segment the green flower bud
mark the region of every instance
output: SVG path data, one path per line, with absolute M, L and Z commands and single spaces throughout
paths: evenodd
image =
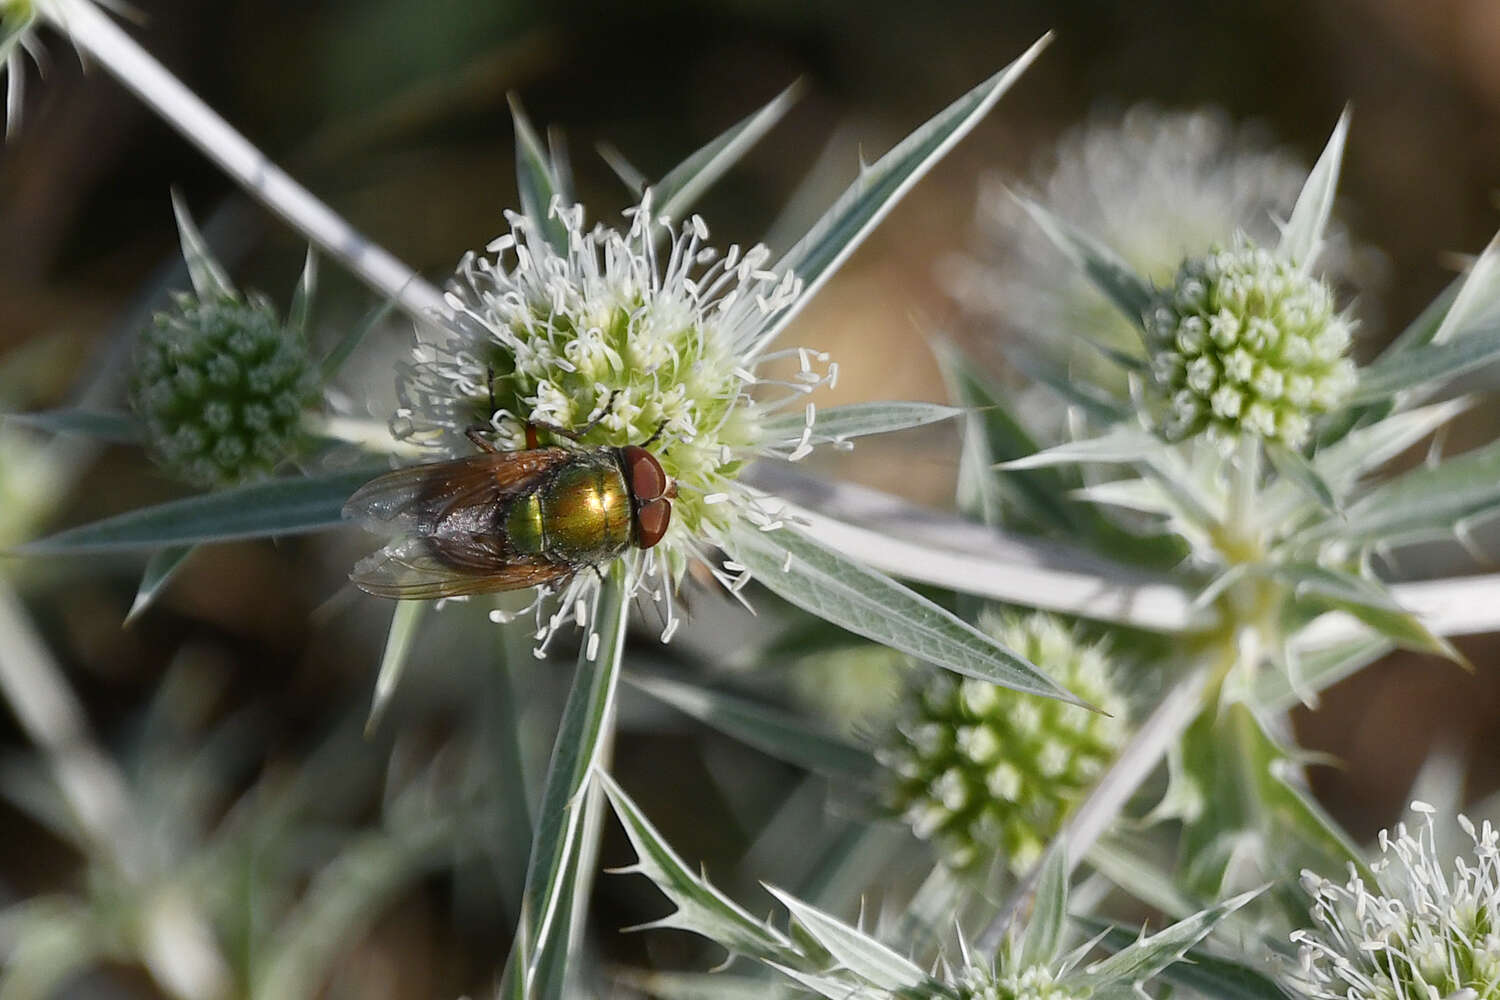
M 1355 385 L 1355 367 L 1347 354 L 1353 326 L 1347 317 L 1335 312 L 1329 285 L 1242 238 L 1235 247 L 1184 261 L 1172 286 L 1158 291 L 1143 317 L 1154 385 L 1166 411 L 1159 426 L 1165 437 L 1177 441 L 1203 432 L 1222 441 L 1234 441 L 1244 434 L 1298 448 L 1308 439 L 1314 416 L 1337 408 Z
M 1113 683 L 1109 661 L 1100 645 L 1083 642 L 1054 618 L 1034 613 L 1023 617 L 995 617 L 981 622 L 987 632 L 1046 671 L 1055 680 L 1108 715 L 1055 700 L 1030 697 L 988 683 L 937 672 L 910 690 L 884 747 L 876 753 L 885 769 L 885 805 L 912 825 L 917 836 L 934 841 L 947 865 L 960 870 L 982 865 L 998 852 L 1017 874 L 1029 869 L 1061 827 L 1065 817 L 1112 759 L 1126 737 L 1126 702 Z
M 1013 974 L 1000 973 L 981 966 L 972 966 L 966 969 L 955 985 L 955 991 L 960 1000 L 1078 1000 L 1072 992 L 1056 984 L 1054 973 L 1044 965 L 1032 965 Z
M 221 487 L 264 477 L 302 446 L 301 414 L 317 398 L 317 375 L 301 331 L 282 325 L 270 303 L 260 296 L 200 298 L 180 293 L 169 311 L 158 313 L 139 338 L 131 384 L 131 404 L 145 428 L 148 445 L 156 460 L 174 477 L 198 486 Z

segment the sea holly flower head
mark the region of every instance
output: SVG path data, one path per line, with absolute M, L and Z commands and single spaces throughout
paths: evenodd
M 1354 872 L 1343 885 L 1304 871 L 1302 885 L 1311 898 L 1312 927 L 1292 935 L 1300 950 L 1300 965 L 1293 978 L 1304 993 L 1315 1000 L 1439 1000 L 1450 997 L 1492 998 L 1500 994 L 1500 834 L 1488 820 L 1477 826 L 1461 814 L 1457 823 L 1472 841 L 1472 854 L 1447 860 L 1437 852 L 1432 806 L 1414 801 L 1412 809 L 1423 816 L 1414 834 L 1403 824 L 1380 835 L 1381 860 L 1374 865 L 1375 882 L 1371 884 Z
M 1231 247 L 1184 260 L 1172 285 L 1157 291 L 1142 318 L 1153 386 L 1165 410 L 1159 428 L 1170 441 L 1201 434 L 1231 443 L 1244 434 L 1298 448 L 1306 442 L 1315 416 L 1338 408 L 1355 385 L 1355 367 L 1347 355 L 1353 323 L 1334 309 L 1333 294 L 1327 283 L 1243 237 Z
M 153 457 L 173 477 L 201 487 L 223 487 L 266 477 L 304 446 L 303 414 L 317 400 L 320 381 L 303 329 L 312 280 L 311 258 L 288 321 L 283 321 L 265 296 L 236 291 L 211 255 L 181 203 L 175 203 L 182 242 L 195 292 L 174 294 L 171 308 L 158 313 L 139 336 L 130 382 L 130 399 Z
M 649 565 L 663 558 L 665 575 L 675 584 L 692 558 L 705 558 L 702 540 L 723 534 L 732 516 L 760 515 L 760 505 L 736 481 L 746 459 L 788 444 L 765 434 L 765 416 L 837 378 L 837 364 L 811 351 L 789 352 L 802 363 L 790 382 L 762 380 L 755 368 L 772 356 L 759 351 L 769 317 L 796 301 L 802 288 L 794 273 L 769 271 L 770 253 L 765 247 L 714 249 L 703 218 L 693 215 L 680 226 L 654 212 L 649 191 L 621 229 L 586 225 L 583 206 L 554 203 L 549 214 L 565 235 L 565 247 L 556 248 L 539 220 L 507 212 L 511 231 L 489 244 L 486 255 L 466 254 L 446 297 L 455 317 L 443 339 L 419 344 L 397 380 L 401 406 L 393 424 L 396 434 L 451 458 L 473 452 L 466 431 L 484 427 L 503 451 L 524 449 L 528 428 L 583 429 L 578 446 L 650 445 L 677 490 L 667 536 L 644 556 Z M 796 460 L 808 452 L 816 407 L 807 406 L 801 440 L 783 452 Z
M 1185 255 L 1202 255 L 1242 234 L 1263 247 L 1277 239 L 1276 221 L 1289 215 L 1307 171 L 1293 156 L 1275 147 L 1262 129 L 1237 124 L 1218 109 L 1170 110 L 1140 104 L 1117 116 L 1096 116 L 1065 133 L 1026 183 L 1038 201 L 1063 219 L 1107 244 L 1136 272 L 1152 282 L 1170 283 Z M 1120 314 L 1083 274 L 1062 269 L 1059 250 L 1026 216 L 1011 192 L 1014 181 L 996 174 L 982 179 L 976 210 L 977 246 L 969 254 L 945 263 L 940 276 L 978 331 L 1014 330 L 1051 353 L 1066 355 L 1071 368 L 1123 395 L 1125 387 L 1117 369 L 1073 334 L 1083 331 L 1092 342 L 1131 353 L 1139 348 L 1134 318 Z M 1319 258 L 1320 269 L 1339 285 L 1354 284 L 1371 270 L 1372 254 L 1353 247 L 1347 233 L 1333 221 Z
M 1088 791 L 1127 737 L 1127 703 L 1115 685 L 1111 663 L 1102 645 L 1084 641 L 1059 621 L 1044 614 L 987 616 L 980 625 L 998 641 L 1022 654 L 1069 690 L 1100 709 L 1096 712 L 1065 703 L 1018 697 L 992 684 L 935 671 L 910 689 L 886 743 L 876 754 L 884 767 L 886 807 L 907 821 L 919 837 L 932 840 L 949 868 L 964 870 L 986 863 L 998 854 L 1017 875 L 1029 870 L 1061 827 L 1068 810 Z

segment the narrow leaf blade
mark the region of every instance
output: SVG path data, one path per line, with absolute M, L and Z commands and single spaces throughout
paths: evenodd
M 767 588 L 789 602 L 846 629 L 949 670 L 1026 693 L 1056 698 L 1078 704 L 1083 704 L 1028 661 L 955 616 L 890 579 L 786 527 L 768 531 L 737 524 L 723 543 L 729 554 Z
M 326 383 L 334 378 L 369 333 L 383 322 L 397 306 L 396 300 L 391 299 L 375 307 L 343 336 L 324 358 L 320 366 L 320 377 L 322 382 Z
M 1041 965 L 1051 966 L 1062 944 L 1067 919 L 1068 877 L 1069 870 L 1065 840 L 1059 839 L 1054 842 L 1038 877 L 1033 910 L 1021 939 L 1019 967 L 1026 968 Z
M 538 970 L 556 968 L 553 958 L 556 949 L 568 947 L 568 932 L 564 896 L 575 883 L 569 865 L 581 849 L 586 785 L 610 731 L 623 647 L 629 591 L 624 563 L 617 559 L 606 574 L 593 610 L 589 635 L 580 652 L 574 681 L 555 740 L 533 840 L 523 899 L 523 911 L 527 919 L 526 947 L 531 959 L 525 967 L 526 994 L 538 996 L 541 991 L 535 980 Z M 518 968 L 517 953 L 513 950 L 506 977 Z M 593 657 L 589 656 L 594 636 L 599 638 Z
M 691 205 L 782 118 L 796 100 L 798 87 L 794 83 L 760 110 L 748 116 L 692 154 L 653 185 L 655 212 L 675 220 L 679 218 Z
M 558 177 L 550 157 L 516 96 L 511 95 L 510 102 L 515 132 L 517 167 L 517 185 L 523 212 L 558 254 L 567 254 L 567 230 L 561 221 L 550 214 L 554 201 L 561 193 Z
M 874 759 L 865 748 L 820 727 L 811 721 L 740 697 L 658 676 L 626 675 L 626 681 L 639 690 L 726 734 L 776 758 L 810 770 L 851 778 L 866 778 L 874 770 Z
M 428 601 L 402 600 L 395 603 L 382 657 L 378 670 L 370 709 L 365 727 L 367 737 L 375 731 L 388 706 L 408 660 L 416 636 L 432 602 Z
M 874 164 L 862 171 L 859 177 L 776 266 L 778 273 L 794 273 L 803 284 L 800 296 L 768 321 L 761 345 L 769 343 L 796 315 L 909 189 L 984 117 L 999 99 L 1051 41 L 1050 34 L 1037 41 L 1022 56 L 925 123 Z
M 1079 974 L 1063 978 L 1068 988 L 1096 988 L 1118 983 L 1128 986 L 1145 981 L 1179 960 L 1187 950 L 1207 936 L 1219 922 L 1257 896 L 1258 890 L 1235 896 L 1176 923 L 1149 937 L 1134 940 L 1132 944 L 1108 958 L 1093 964 Z
M 1275 979 L 1248 965 L 1213 955 L 1201 947 L 1195 946 L 1186 950 L 1181 961 L 1173 962 L 1158 974 L 1168 982 L 1218 1000 L 1292 1000 L 1290 994 L 1281 987 Z M 1136 939 L 1135 933 L 1127 928 L 1109 925 L 1099 921 L 1090 920 L 1083 923 L 1095 933 L 1104 933 L 1099 944 L 1115 952 L 1130 947 Z
M 78 434 L 111 443 L 124 444 L 140 444 L 143 439 L 142 429 L 131 414 L 122 412 L 90 410 L 75 408 L 64 408 L 45 411 L 0 414 L 0 421 L 50 432 Z
M 1332 210 L 1348 130 L 1350 114 L 1347 108 L 1341 115 L 1323 151 L 1299 194 L 1290 217 L 1282 228 L 1282 236 L 1277 252 L 1281 258 L 1293 262 L 1306 272 L 1315 263 Z
M 303 270 L 293 294 L 288 312 L 288 327 L 305 336 L 309 328 L 313 300 L 315 296 L 317 283 L 317 260 L 313 249 L 309 246 Z
M 849 404 L 816 411 L 809 442 L 840 442 L 850 438 L 901 431 L 951 419 L 964 413 L 962 409 L 934 403 L 891 401 Z M 808 421 L 802 413 L 776 415 L 765 421 L 762 428 L 766 440 L 778 444 L 799 442 Z
M 183 257 L 196 295 L 201 299 L 234 298 L 237 294 L 226 273 L 213 255 L 206 241 L 194 222 L 179 192 L 172 190 L 171 195 L 174 215 L 177 223 Z
M 1123 316 L 1139 329 L 1153 297 L 1150 283 L 1138 274 L 1113 250 L 1054 214 L 1038 203 L 1021 195 L 1012 195 L 1058 249 L 1113 303 Z M 1121 363 L 1135 368 L 1140 362 L 1113 353 L 1109 356 Z
M 768 891 L 789 910 L 792 916 L 835 960 L 858 976 L 884 989 L 891 990 L 915 989 L 926 984 L 927 978 L 920 968 L 874 939 L 832 916 L 774 887 L 767 886 Z
M 797 961 L 799 956 L 789 941 L 772 927 L 758 920 L 692 870 L 649 822 L 639 808 L 609 775 L 599 771 L 596 777 L 612 804 L 637 856 L 636 863 L 621 873 L 636 873 L 646 876 L 677 908 L 677 912 L 651 925 L 676 927 L 702 935 L 735 952 L 773 961 Z
M 1500 317 L 1492 316 L 1490 323 L 1467 331 L 1463 336 L 1384 357 L 1362 370 L 1351 403 L 1366 404 L 1388 400 L 1397 395 L 1430 383 L 1441 383 L 1500 359 Z
M 18 547 L 16 553 L 27 556 L 90 554 L 298 534 L 330 528 L 342 524 L 342 505 L 357 488 L 388 467 L 383 466 L 307 477 L 277 479 L 186 498 L 136 510 L 70 529 Z
M 148 561 L 136 595 L 123 623 L 127 627 L 136 620 L 151 606 L 181 568 L 194 550 L 195 545 L 169 546 L 152 554 Z
M 1325 510 L 1331 512 L 1338 510 L 1338 503 L 1331 488 L 1318 471 L 1302 454 L 1278 442 L 1268 442 L 1265 451 L 1277 472 L 1301 492 Z
M 1436 466 L 1415 468 L 1375 488 L 1348 507 L 1343 523 L 1318 525 L 1309 530 L 1309 536 L 1336 535 L 1341 541 L 1357 545 L 1392 544 L 1450 536 L 1460 522 L 1493 514 L 1500 506 L 1500 443 L 1493 443 L 1449 459 Z

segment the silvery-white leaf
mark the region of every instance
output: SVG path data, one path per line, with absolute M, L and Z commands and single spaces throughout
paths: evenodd
M 939 404 L 923 402 L 884 401 L 850 404 L 817 410 L 808 443 L 836 442 L 855 437 L 900 431 L 951 419 L 964 413 L 962 409 Z M 801 443 L 808 418 L 801 412 L 774 416 L 763 422 L 762 429 L 766 440 L 777 446 L 793 446 Z
M 929 980 L 919 967 L 866 934 L 774 887 L 767 886 L 767 890 L 788 909 L 793 919 L 842 966 L 868 982 L 887 990 L 915 989 Z
M 649 822 L 639 808 L 611 777 L 601 771 L 594 778 L 605 791 L 637 856 L 636 862 L 618 873 L 645 875 L 677 908 L 676 912 L 647 926 L 667 926 L 688 930 L 701 935 L 736 953 L 752 955 L 768 961 L 797 962 L 801 957 L 789 939 L 766 923 L 758 920 L 692 870 Z
M 1282 227 L 1282 237 L 1276 252 L 1281 258 L 1295 263 L 1305 272 L 1313 267 L 1322 244 L 1324 233 L 1332 211 L 1349 123 L 1349 113 L 1347 108 L 1341 115 L 1325 148 L 1307 179 L 1294 205 L 1291 216 Z
M 171 194 L 173 209 L 178 228 L 183 256 L 197 298 L 208 300 L 223 298 L 237 298 L 237 292 L 198 229 L 179 193 L 174 189 Z
M 565 255 L 568 251 L 567 229 L 561 220 L 551 215 L 554 200 L 563 194 L 552 159 L 535 131 L 517 98 L 511 94 L 510 103 L 515 133 L 517 186 L 523 212 L 546 238 L 558 254 Z
M 853 632 L 943 668 L 1015 690 L 1079 703 L 1077 699 L 1028 661 L 969 624 L 903 586 L 788 526 L 766 531 L 737 523 L 722 543 L 733 560 L 747 568 L 762 585 L 790 603 Z
M 778 122 L 797 99 L 798 86 L 793 84 L 758 111 L 748 116 L 692 154 L 651 186 L 654 195 L 653 210 L 676 221 L 714 183 Z
M 1048 34 L 1030 47 L 1022 56 L 928 121 L 875 163 L 861 170 L 858 178 L 808 232 L 776 265 L 777 273 L 793 273 L 802 283 L 801 294 L 768 322 L 752 356 L 778 335 L 909 189 L 982 119 L 1052 39 Z

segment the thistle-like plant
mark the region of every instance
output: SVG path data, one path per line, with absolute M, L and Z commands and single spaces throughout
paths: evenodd
M 1184 539 L 1200 581 L 1197 605 L 1212 611 L 1236 650 L 1224 667 L 1240 665 L 1242 687 L 1265 660 L 1276 661 L 1308 696 L 1299 668 L 1300 631 L 1318 612 L 1336 610 L 1354 616 L 1383 640 L 1456 657 L 1453 648 L 1400 606 L 1375 571 L 1372 557 L 1411 542 L 1454 534 L 1463 540 L 1468 526 L 1500 505 L 1489 471 L 1495 460 L 1486 448 L 1372 486 L 1369 475 L 1463 410 L 1464 399 L 1427 403 L 1446 382 L 1500 351 L 1487 315 L 1495 292 L 1493 247 L 1377 361 L 1359 370 L 1347 359 L 1352 324 L 1315 271 L 1343 147 L 1346 123 L 1341 121 L 1273 249 L 1242 242 L 1184 262 L 1169 287 L 1155 287 L 1137 276 L 1104 246 L 1032 203 L 1031 214 L 1141 331 L 1140 359 L 1119 358 L 1136 371 L 1133 405 L 1119 407 L 1119 420 L 1096 435 L 1010 462 L 1010 470 L 1081 464 L 1134 468 L 1136 475 L 1091 482 L 1079 494 L 1089 501 L 1150 516 Z
M 1244 894 L 1194 914 L 1151 935 L 1123 944 L 1114 939 L 1114 955 L 1086 963 L 1103 936 L 1069 948 L 1068 880 L 1064 846 L 1056 842 L 1039 879 L 1029 919 L 1012 921 L 996 945 L 973 944 L 957 927 L 953 953 L 942 957 L 935 971 L 927 972 L 902 953 L 912 947 L 910 940 L 886 941 L 777 888 L 766 888 L 789 913 L 785 931 L 771 921 L 759 921 L 684 863 L 621 788 L 601 772 L 597 776 L 629 838 L 637 860 L 617 873 L 646 875 L 675 907 L 674 912 L 636 929 L 673 928 L 698 934 L 726 949 L 732 957 L 745 956 L 767 965 L 809 994 L 839 1000 L 862 998 L 869 1000 L 1067 1000 L 1104 997 L 1137 997 L 1157 975 L 1167 973 L 1224 918 L 1246 903 L 1254 894 Z

